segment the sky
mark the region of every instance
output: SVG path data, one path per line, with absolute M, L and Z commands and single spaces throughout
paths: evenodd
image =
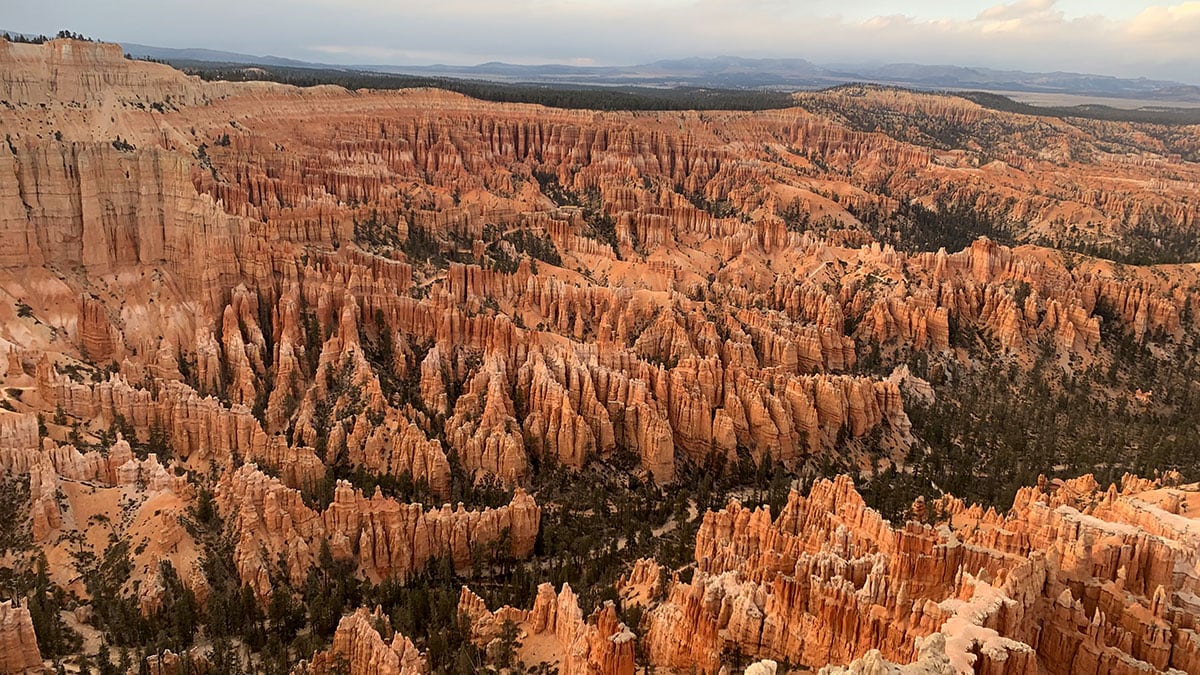
M 416 65 L 435 63 L 466 65 L 492 61 L 528 64 L 628 65 L 689 56 L 800 57 L 819 63 L 903 63 L 946 64 L 1040 71 L 1068 71 L 1132 77 L 1141 76 L 1200 84 L 1200 0 L 927 0 L 920 2 L 873 0 L 388 0 L 0 0 L 0 29 L 50 34 L 64 28 L 102 39 L 170 47 L 200 47 L 329 63 Z

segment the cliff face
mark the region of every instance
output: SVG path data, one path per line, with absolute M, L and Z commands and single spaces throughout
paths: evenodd
M 722 511 L 706 513 L 695 543 L 696 574 L 691 583 L 674 583 L 665 602 L 652 611 L 646 641 L 652 663 L 673 667 L 699 666 L 705 673 L 719 670 L 723 649 L 815 667 L 854 661 L 846 672 L 873 672 L 890 662 L 915 664 L 902 672 L 1090 673 L 1192 672 L 1197 668 L 1194 594 L 1197 550 L 1193 519 L 1179 514 L 1200 500 L 1196 487 L 1181 490 L 1131 478 L 1104 491 L 1089 477 L 1023 490 L 1006 516 L 951 500 L 940 507 L 950 518 L 937 528 L 911 523 L 897 530 L 864 505 L 847 478 L 816 483 L 807 498 L 793 492 L 785 508 L 773 522 L 765 509 L 747 510 L 734 503 Z
M 40 45 L 5 42 L 0 43 L 0 58 L 5 62 L 7 74 L 0 81 L 0 98 L 27 105 L 58 104 L 67 101 L 94 101 L 107 94 L 126 102 L 176 100 L 182 105 L 203 103 L 198 80 L 184 76 L 168 66 L 146 62 L 136 62 L 125 59 L 120 46 L 116 44 L 85 42 L 67 39 L 56 39 Z
M 29 610 L 24 607 L 14 607 L 10 601 L 0 602 L 0 673 L 11 675 L 38 672 L 43 670 L 42 658 L 38 646 Z

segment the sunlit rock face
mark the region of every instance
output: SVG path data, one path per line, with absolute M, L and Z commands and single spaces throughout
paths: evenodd
M 0 672 L 6 675 L 42 671 L 42 659 L 38 646 L 30 613 L 27 608 L 15 606 L 9 601 L 0 602 Z
M 946 498 L 933 509 L 940 516 L 931 524 L 911 523 L 896 528 L 865 506 L 848 478 L 817 482 L 806 497 L 794 492 L 776 520 L 764 509 L 747 510 L 736 504 L 706 515 L 696 539 L 696 577 L 689 583 L 675 582 L 663 603 L 651 611 L 646 641 L 652 663 L 717 672 L 728 650 L 823 669 L 822 673 L 1192 673 L 1200 666 L 1196 602 L 1200 491 L 1196 485 L 1167 487 L 1176 477 L 1153 482 L 1130 476 L 1105 490 L 1087 475 L 1077 480 L 1048 482 L 1021 490 L 1006 515 Z
M 390 642 L 386 641 L 378 630 L 389 627 L 387 618 L 377 613 L 373 614 L 364 607 L 342 618 L 334 634 L 333 642 L 329 649 L 316 653 L 311 664 L 302 664 L 292 672 L 298 675 L 327 675 L 331 673 L 347 673 L 351 675 L 424 675 L 430 671 L 425 658 L 409 639 L 397 632 L 393 634 Z

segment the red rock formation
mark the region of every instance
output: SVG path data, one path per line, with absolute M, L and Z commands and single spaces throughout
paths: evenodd
M 331 443 L 345 445 L 347 459 L 353 464 L 378 474 L 403 475 L 427 482 L 432 492 L 439 495 L 449 494 L 449 480 L 450 468 L 445 454 L 436 440 L 429 440 L 421 429 L 398 414 L 389 414 L 380 425 L 372 425 L 366 415 L 358 417 L 348 433 L 342 432 L 340 427 L 331 432 Z M 516 475 L 506 477 L 515 482 Z
M 179 655 L 166 648 L 161 654 L 147 656 L 145 660 L 147 668 L 151 675 L 186 675 L 186 673 L 198 671 L 205 672 L 209 666 L 207 659 L 198 648 L 193 647 Z
M 54 372 L 48 361 L 43 361 L 38 368 L 39 389 L 46 400 L 58 402 L 69 415 L 85 419 L 115 420 L 119 416 L 131 424 L 140 436 L 147 437 L 155 426 L 164 429 L 175 453 L 184 458 L 227 465 L 234 455 L 279 467 L 288 483 L 296 486 L 313 484 L 323 476 L 323 467 L 310 448 L 290 448 L 281 436 L 268 436 L 246 406 L 238 405 L 226 408 L 216 398 L 199 396 L 192 388 L 174 381 L 159 382 L 156 392 L 131 386 L 120 376 L 93 385 L 76 382 Z
M 365 608 L 361 608 L 342 618 L 334 634 L 333 642 L 330 649 L 315 653 L 311 666 L 298 670 L 316 675 L 328 675 L 334 673 L 346 673 L 350 675 L 424 675 L 430 671 L 426 660 L 409 639 L 399 633 L 394 633 L 390 645 L 379 632 L 389 630 L 387 617 L 377 611 L 373 614 Z
M 827 666 L 820 669 L 817 675 L 864 675 L 876 673 L 895 673 L 899 675 L 954 675 L 959 672 L 952 665 L 946 655 L 946 637 L 940 633 L 935 633 L 922 640 L 918 639 L 917 644 L 918 658 L 911 663 L 903 666 L 889 663 L 878 650 L 872 650 L 844 667 L 840 666 Z
M 622 577 L 616 585 L 623 604 L 646 606 L 659 598 L 663 590 L 664 570 L 654 559 L 643 558 L 634 562 L 631 570 L 628 575 Z
M 510 622 L 530 635 L 546 635 L 554 638 L 553 652 L 557 655 L 559 672 L 565 675 L 630 675 L 634 674 L 635 636 L 618 618 L 614 605 L 609 601 L 585 621 L 576 596 L 566 583 L 557 595 L 549 583 L 540 584 L 533 608 L 529 611 L 505 607 L 491 613 L 481 599 L 464 586 L 459 600 L 459 613 L 468 623 L 474 641 L 485 645 L 496 639 L 505 623 Z
M 79 306 L 59 323 L 93 359 L 127 358 L 132 373 L 178 381 L 229 402 L 228 413 L 170 388 L 171 405 L 189 412 L 184 433 L 178 415 L 78 391 L 44 392 L 76 417 L 123 414 L 142 434 L 155 421 L 169 427 L 189 461 L 195 449 L 219 462 L 232 454 L 281 468 L 294 488 L 318 479 L 329 448 L 314 459 L 316 390 L 350 345 L 378 349 L 386 332 L 394 353 L 352 360 L 370 422 L 382 414 L 389 431 L 378 433 L 363 418 L 330 425 L 330 437 L 363 469 L 424 479 L 440 493 L 450 480 L 440 453 L 455 451 L 466 470 L 516 483 L 526 478 L 531 454 L 575 466 L 630 450 L 661 483 L 673 480 L 677 458 L 704 463 L 713 452 L 733 454 L 739 445 L 793 464 L 881 428 L 899 461 L 909 434 L 898 393 L 874 383 L 827 379 L 854 366 L 858 341 L 948 352 L 951 322 L 974 324 L 1017 353 L 1048 337 L 1063 350 L 1087 355 L 1100 349 L 1099 304 L 1139 337 L 1184 334 L 1192 298 L 1182 285 L 1086 263 L 1072 270 L 1034 250 L 1010 250 L 982 240 L 961 253 L 903 254 L 860 237 L 789 232 L 779 219 L 792 201 L 853 227 L 853 212 L 896 213 L 898 200 L 873 193 L 868 176 L 907 170 L 888 190 L 925 196 L 928 184 L 965 186 L 951 197 L 988 207 L 1019 193 L 1013 214 L 1067 209 L 1031 200 L 1009 168 L 933 157 L 917 137 L 856 132 L 804 110 L 684 115 L 668 123 L 653 116 L 559 111 L 489 104 L 439 92 L 357 93 L 256 84 L 201 83 L 157 65 L 116 60 L 111 46 L 56 40 L 45 47 L 6 44 L 0 58 L 14 74 L 2 78 L 15 110 L 52 108 L 65 140 L 40 140 L 27 119 L 0 161 L 20 190 L 0 193 L 10 269 L 52 260 L 85 265 L 98 281 L 74 290 Z M 420 226 L 444 253 L 466 241 L 478 265 L 449 264 L 443 271 L 362 237 L 366 221 L 401 240 Z M 579 207 L 552 207 L 531 176 L 548 174 L 613 218 L 618 250 L 598 241 Z M 977 125 L 1001 115 L 953 103 L 868 92 L 854 104 L 873 111 L 882 103 Z M 1060 205 L 1088 203 L 1097 219 L 1126 219 L 1130 198 L 1104 178 L 1104 198 L 1071 188 L 1045 199 Z M 546 236 L 562 259 L 561 267 L 530 259 L 496 234 L 515 230 Z M 1170 189 L 1154 192 L 1159 210 L 1190 228 L 1194 212 Z M 396 385 L 420 369 L 420 411 L 407 409 Z M 699 210 L 686 194 L 743 210 L 744 220 Z M 513 274 L 490 268 L 496 246 L 521 259 Z M 125 272 L 141 267 L 166 277 L 152 289 Z M 1037 133 L 1084 142 L 1085 131 L 1057 127 Z M 119 98 L 108 114 L 97 108 L 100 83 Z M 1091 180 L 1090 168 L 1072 165 L 1067 182 Z M 197 312 L 164 310 L 163 293 Z M 852 176 L 821 174 L 811 156 Z M 996 175 L 995 195 L 976 176 L 980 171 Z M 1023 169 L 1026 180 L 1040 176 L 1040 158 Z M 169 102 L 163 111 L 145 112 L 145 102 Z M 432 343 L 417 362 L 413 346 Z
M 23 414 L 6 411 L 0 411 L 0 452 L 22 451 L 36 449 L 39 444 L 38 424 L 36 416 L 31 414 Z M 6 461 L 5 468 L 11 468 Z
M 318 562 L 321 547 L 326 544 L 336 559 L 352 559 L 358 572 L 372 581 L 394 577 L 402 580 L 423 568 L 434 557 L 449 556 L 457 570 L 469 570 L 475 555 L 507 537 L 509 553 L 520 560 L 531 553 L 540 523 L 540 510 L 531 497 L 518 488 L 509 506 L 469 512 L 460 505 L 455 510 L 449 505 L 427 512 L 421 504 L 402 504 L 378 494 L 368 498 L 345 482 L 338 483 L 332 503 L 323 511 L 312 510 L 303 501 L 300 492 L 263 473 L 251 464 L 225 474 L 218 485 L 217 504 L 236 534 L 235 562 L 241 578 L 261 597 L 270 597 L 271 587 L 268 570 L 283 558 L 294 583 L 302 583 L 308 569 Z
M 0 673 L 11 675 L 40 672 L 44 669 L 29 610 L 24 607 L 16 607 L 9 601 L 0 602 Z
M 0 449 L 0 468 L 9 473 L 29 475 L 30 511 L 32 519 L 32 534 L 34 542 L 43 542 L 64 523 L 59 494 L 62 479 L 93 482 L 108 486 L 132 486 L 148 492 L 171 490 L 180 495 L 189 495 L 194 491 L 185 477 L 169 475 L 153 453 L 142 461 L 135 458 L 128 443 L 118 435 L 118 441 L 105 453 L 90 451 L 82 454 L 72 445 L 58 445 L 48 438 L 43 440 L 41 449 L 25 448 Z
M 1134 230 L 1185 242 L 1200 223 L 1194 198 L 1200 170 L 1177 157 L 1198 148 L 1188 134 L 1145 125 L 1039 119 L 986 110 L 957 98 L 870 89 L 804 94 L 802 108 L 757 112 L 602 113 L 495 104 L 434 90 L 379 92 L 199 81 L 163 65 L 123 59 L 117 46 L 58 39 L 42 46 L 0 42 L 0 97 L 8 142 L 0 147 L 0 290 L 21 304 L 0 307 L 1 340 L 10 358 L 0 419 L 0 467 L 30 476 L 32 525 L 39 542 L 71 528 L 88 529 L 55 499 L 58 489 L 79 480 L 143 495 L 167 489 L 186 502 L 190 482 L 221 474 L 219 506 L 236 528 L 238 573 L 265 599 L 279 557 L 298 581 L 325 544 L 369 579 L 408 576 L 433 556 L 449 555 L 461 570 L 507 529 L 515 555 L 531 551 L 541 512 L 523 491 L 501 510 L 430 510 L 338 487 L 327 510 L 311 509 L 300 498 L 334 471 L 352 469 L 425 483 L 436 496 L 452 493 L 454 459 L 473 478 L 523 484 L 542 460 L 578 468 L 590 461 L 634 457 L 659 484 L 675 481 L 677 465 L 748 453 L 800 467 L 875 443 L 897 465 L 912 441 L 903 398 L 933 393 L 912 376 L 869 377 L 872 351 L 925 351 L 966 362 L 977 331 L 1021 365 L 1052 344 L 1070 369 L 1109 363 L 1114 330 L 1161 348 L 1186 349 L 1195 339 L 1200 271 L 1193 266 L 1123 266 L 1034 246 L 1010 248 L 982 238 L 959 252 L 905 253 L 872 238 L 911 208 L 953 205 L 1008 223 L 1017 240 L 1104 246 Z M 1137 485 L 1111 495 L 1077 482 L 1024 491 L 1008 516 L 945 501 L 923 515 L 953 514 L 945 526 L 889 526 L 841 480 L 792 498 L 780 519 L 734 507 L 707 517 L 696 544 L 698 572 L 690 584 L 674 583 L 653 615 L 648 649 L 657 663 L 717 669 L 724 646 L 815 666 L 868 656 L 865 669 L 915 659 L 944 632 L 946 657 L 958 670 L 973 653 L 981 672 L 1123 673 L 1142 667 L 1196 672 L 1194 555 L 1186 494 Z M 619 673 L 631 664 L 625 632 L 608 609 L 583 622 L 565 590 L 535 610 L 540 631 L 569 647 L 565 668 Z M 62 443 L 75 425 L 86 437 L 121 422 L 142 440 L 166 440 L 174 463 L 133 459 L 128 443 L 88 453 Z M 630 597 L 656 602 L 658 573 L 647 562 L 630 573 Z M 135 519 L 174 549 L 188 544 L 168 516 Z M 962 131 L 979 146 L 947 150 L 928 120 Z M 828 110 L 851 110 L 878 130 L 858 131 Z M 153 574 L 144 577 L 143 609 L 155 606 Z M 37 425 L 60 407 L 69 424 Z M 244 462 L 279 471 L 274 481 Z
M 913 523 L 897 530 L 864 505 L 847 479 L 816 483 L 807 499 L 794 493 L 774 523 L 765 509 L 747 510 L 734 503 L 722 511 L 706 513 L 696 541 L 696 575 L 690 584 L 675 582 L 666 601 L 651 613 L 646 647 L 654 664 L 717 672 L 724 648 L 815 667 L 861 659 L 849 672 L 870 672 L 885 659 L 902 663 L 918 660 L 925 664 L 912 672 L 1062 673 L 1192 672 L 1196 667 L 1195 602 L 1197 547 L 1194 521 L 1162 509 L 1200 501 L 1200 492 L 1159 488 L 1131 478 L 1123 495 L 1113 487 L 1103 493 L 1090 477 L 1053 486 L 1021 490 L 1008 516 L 948 503 L 952 519 L 936 529 Z

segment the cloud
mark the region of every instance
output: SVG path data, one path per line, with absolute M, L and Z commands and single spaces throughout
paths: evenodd
M 487 0 L 446 0 L 397 13 L 380 0 L 374 0 L 380 26 L 393 21 L 402 25 L 392 42 L 371 42 L 408 53 L 436 52 L 448 62 L 466 63 L 497 59 L 526 63 L 587 59 L 593 63 L 627 64 L 682 56 L 732 54 L 763 57 L 802 57 L 820 61 L 880 61 L 937 63 L 1031 70 L 1068 70 L 1127 76 L 1142 75 L 1200 81 L 1200 56 L 1194 41 L 1200 33 L 1200 0 L 1150 6 L 1127 18 L 1114 18 L 1085 3 L 1082 12 L 1067 13 L 1068 0 L 1018 0 L 998 2 L 954 16 L 947 7 L 924 18 L 907 10 L 878 12 L 893 3 L 865 0 L 798 3 L 779 0 L 595 0 L 514 0 L 506 4 Z M 838 11 L 841 6 L 859 16 L 851 19 Z
M 984 10 L 978 15 L 977 20 L 984 21 L 1006 21 L 1016 19 L 1021 19 L 1033 16 L 1039 16 L 1048 14 L 1050 9 L 1056 4 L 1056 0 L 1019 0 L 1015 2 L 993 6 Z
M 1140 39 L 1156 42 L 1179 42 L 1184 43 L 1196 49 L 1196 54 L 1200 54 L 1200 46 L 1195 45 L 1200 35 L 1200 2 L 1192 1 L 1172 6 L 1155 6 L 1149 7 L 1131 19 L 1125 26 L 1125 31 L 1129 37 L 1136 40 Z
M 1071 16 L 1064 11 L 1057 0 L 1022 0 L 988 6 L 970 19 L 917 19 L 900 13 L 845 24 L 833 33 L 843 38 L 856 37 L 848 42 L 871 45 L 872 51 L 895 55 L 892 59 L 1031 70 L 1065 70 L 1126 76 L 1151 76 L 1200 83 L 1200 52 L 1195 45 L 1200 32 L 1200 1 L 1193 0 L 1173 5 L 1152 5 L 1130 18 L 1118 19 L 1096 13 Z M 843 51 L 842 58 L 851 58 L 850 50 Z
M 992 6 L 980 13 L 974 20 L 963 23 L 962 28 L 968 31 L 977 31 L 982 34 L 1014 33 L 1043 28 L 1057 29 L 1066 23 L 1064 12 L 1054 9 L 1057 0 L 1021 0 L 1013 3 Z

